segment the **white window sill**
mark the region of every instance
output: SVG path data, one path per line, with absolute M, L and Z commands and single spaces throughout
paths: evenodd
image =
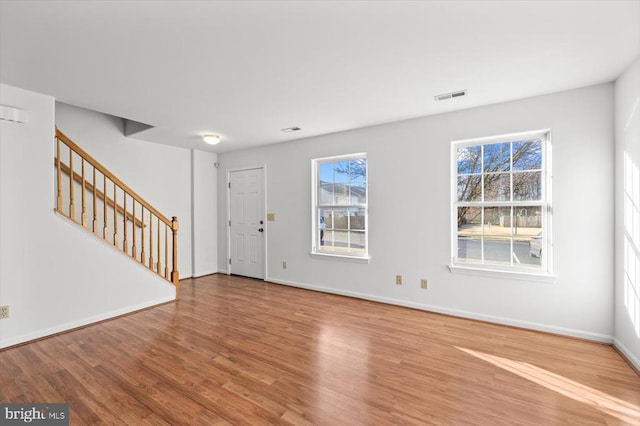
M 450 272 L 458 274 L 492 277 L 495 278 L 505 278 L 529 281 L 552 283 L 556 281 L 557 276 L 549 273 L 540 273 L 520 271 L 513 271 L 494 269 L 456 265 L 448 265 Z
M 325 253 L 311 252 L 310 255 L 313 258 L 327 260 L 334 260 L 347 262 L 358 263 L 364 263 L 368 264 L 370 261 L 370 256 L 354 256 L 342 254 L 329 253 Z

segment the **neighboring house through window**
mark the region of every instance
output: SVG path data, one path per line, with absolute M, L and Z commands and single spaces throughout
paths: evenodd
M 313 211 L 313 246 L 312 253 L 366 258 L 368 254 L 367 245 L 367 159 L 365 153 L 344 156 L 318 159 L 313 160 L 314 180 Z
M 452 187 L 452 267 L 457 267 L 517 272 L 528 274 L 551 274 L 550 179 L 550 143 L 548 130 L 488 138 L 453 142 L 452 147 L 453 178 Z

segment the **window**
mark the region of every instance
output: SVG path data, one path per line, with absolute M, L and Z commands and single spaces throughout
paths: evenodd
M 367 161 L 366 154 L 352 154 L 354 155 L 319 159 L 313 160 L 314 180 L 313 211 L 313 246 L 312 253 L 367 258 Z
M 551 274 L 550 231 L 550 145 L 548 132 L 533 132 L 494 138 L 454 142 L 452 146 L 453 177 L 452 188 L 452 266 L 477 269 L 501 270 L 529 274 Z

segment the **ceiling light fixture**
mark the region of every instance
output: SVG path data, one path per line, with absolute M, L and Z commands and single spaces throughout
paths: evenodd
M 448 99 L 450 99 L 467 95 L 467 91 L 465 88 L 464 90 L 438 95 L 434 97 L 436 101 L 440 101 Z
M 295 127 L 290 127 L 282 129 L 280 130 L 287 133 L 298 131 L 302 130 L 301 129 L 300 127 L 294 126 Z
M 221 138 L 219 135 L 213 134 L 204 134 L 203 137 L 203 141 L 208 144 L 211 145 L 215 145 L 221 142 Z

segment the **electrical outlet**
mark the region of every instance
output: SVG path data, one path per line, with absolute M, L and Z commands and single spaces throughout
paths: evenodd
M 3 305 L 5 306 L 0 306 L 0 319 L 10 318 L 9 317 L 9 306 L 7 305 Z
M 282 262 L 282 267 L 283 269 L 287 269 L 287 262 L 285 261 Z
M 421 279 L 421 288 L 424 289 L 428 289 L 428 280 L 426 279 Z
M 396 275 L 396 284 L 398 285 L 402 285 L 403 282 L 402 275 Z

